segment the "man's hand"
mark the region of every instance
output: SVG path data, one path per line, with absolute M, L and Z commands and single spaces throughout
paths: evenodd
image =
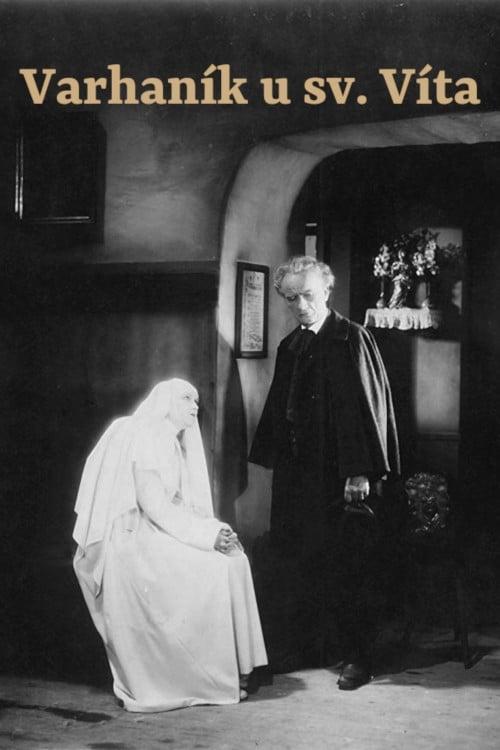
M 363 502 L 368 496 L 370 492 L 370 484 L 368 478 L 365 476 L 360 475 L 360 476 L 349 477 L 346 479 L 344 491 L 344 498 L 347 504 L 355 504 Z

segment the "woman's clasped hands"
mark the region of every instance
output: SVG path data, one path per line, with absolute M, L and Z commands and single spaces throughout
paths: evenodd
M 237 535 L 228 525 L 219 530 L 213 546 L 215 550 L 224 554 L 230 554 L 242 550 L 243 548 L 239 540 Z

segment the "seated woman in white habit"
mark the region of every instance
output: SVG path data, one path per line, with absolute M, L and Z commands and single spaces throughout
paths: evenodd
M 73 535 L 78 546 L 73 565 L 94 623 L 104 643 L 114 682 L 114 693 L 128 711 L 145 712 L 163 711 L 200 704 L 232 704 L 246 697 L 245 682 L 254 668 L 268 663 L 248 560 L 232 528 L 214 517 L 206 463 L 197 419 L 198 393 L 187 381 L 175 379 L 159 383 L 132 416 L 116 419 L 105 432 L 86 461 L 75 509 L 78 515 Z

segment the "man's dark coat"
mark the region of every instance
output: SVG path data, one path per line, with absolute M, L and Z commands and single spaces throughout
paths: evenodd
M 271 523 L 271 534 L 275 541 L 289 547 L 323 543 L 329 509 L 342 503 L 345 478 L 365 474 L 372 482 L 390 473 L 399 474 L 399 453 L 393 407 L 386 371 L 373 338 L 367 330 L 332 311 L 305 353 L 301 355 L 298 394 L 293 425 L 287 418 L 290 384 L 296 363 L 301 329 L 297 328 L 279 344 L 274 377 L 249 457 L 250 461 L 274 469 Z

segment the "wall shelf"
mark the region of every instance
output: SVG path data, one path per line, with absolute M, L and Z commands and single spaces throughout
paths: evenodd
M 43 263 L 33 264 L 23 272 L 19 264 L 10 268 L 0 280 L 0 312 L 4 315 L 23 316 L 30 311 L 49 312 L 82 309 L 88 310 L 109 308 L 118 311 L 135 310 L 140 303 L 141 309 L 157 310 L 166 307 L 214 306 L 217 301 L 219 273 L 218 263 L 214 261 L 193 262 L 121 263 L 63 263 L 55 264 Z
M 364 326 L 369 327 L 405 330 L 423 330 L 432 328 L 437 329 L 441 323 L 442 315 L 441 311 L 425 307 L 419 308 L 402 307 L 400 308 L 368 308 L 365 313 Z

